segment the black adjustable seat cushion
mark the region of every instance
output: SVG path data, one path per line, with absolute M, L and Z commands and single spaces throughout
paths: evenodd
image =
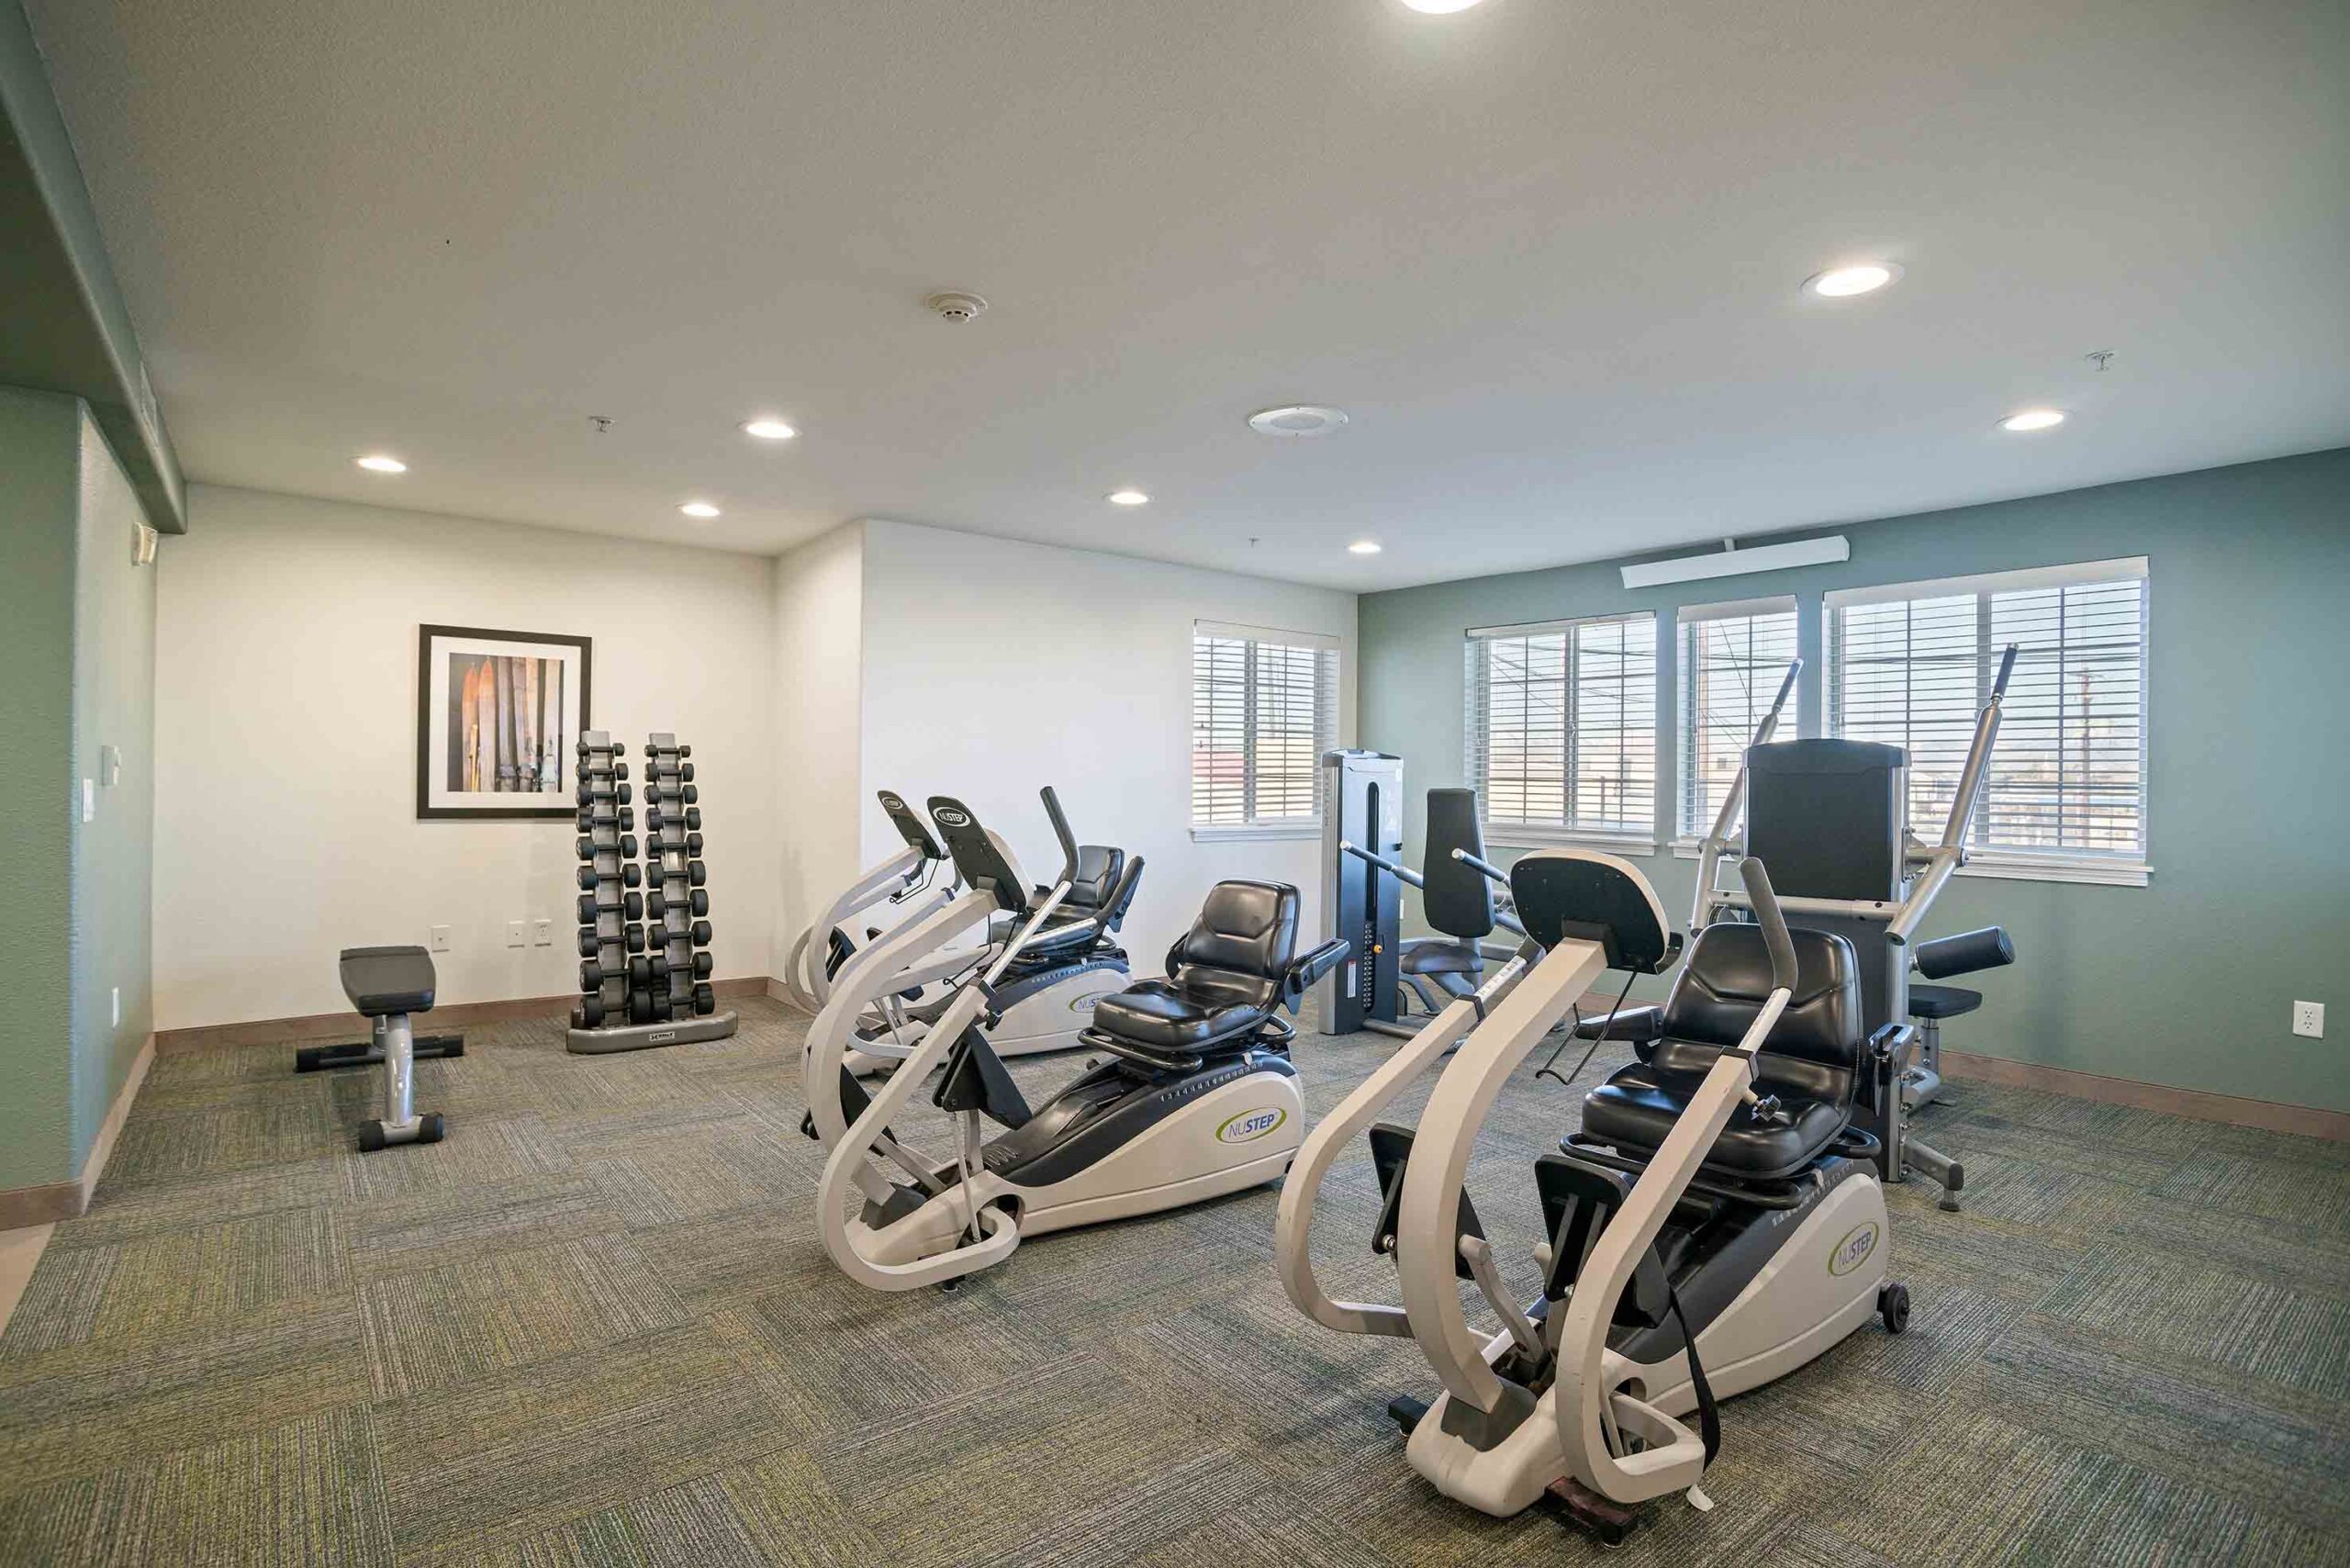
M 1910 986 L 1908 992 L 1908 1009 L 1911 1015 L 1922 1019 L 1940 1020 L 1970 1013 L 1980 1007 L 1983 998 L 1980 992 L 1962 988 L 1928 984 L 1919 984 Z
M 1214 887 L 1192 927 L 1169 954 L 1166 979 L 1141 981 L 1097 1003 L 1092 1025 L 1118 1039 L 1163 1051 L 1194 1052 L 1248 1036 L 1264 1023 L 1280 1004 L 1281 979 L 1295 957 L 1301 902 L 1298 890 L 1284 884 L 1230 879 Z
M 1061 907 L 1073 913 L 1090 915 L 1104 907 L 1117 889 L 1124 871 L 1125 857 L 1124 851 L 1115 847 L 1088 845 L 1080 847 L 1071 885 Z
M 340 978 L 353 1009 L 367 1017 L 381 1017 L 430 1011 L 434 1003 L 436 979 L 433 966 L 426 948 L 413 946 L 393 946 L 343 949 L 340 956 Z
M 1749 1104 L 1737 1107 L 1705 1163 L 1708 1171 L 1738 1178 L 1774 1178 L 1794 1173 L 1810 1163 L 1851 1120 L 1864 1043 L 1857 956 L 1845 937 L 1815 931 L 1795 930 L 1798 976 L 1790 1002 L 1757 1060 L 1756 1093 L 1777 1098 L 1787 1120 L 1758 1124 Z M 1662 1145 L 1723 1047 L 1737 1044 L 1771 991 L 1771 965 L 1759 926 L 1718 922 L 1702 930 L 1663 1009 L 1662 1037 L 1584 1099 L 1583 1132 L 1621 1149 L 1645 1153 Z

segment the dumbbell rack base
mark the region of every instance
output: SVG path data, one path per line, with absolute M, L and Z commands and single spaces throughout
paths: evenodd
M 722 1038 L 736 1033 L 740 1014 L 729 1010 L 710 1014 L 646 1025 L 610 1025 L 595 1029 L 570 1029 L 567 1039 L 568 1050 L 581 1054 L 603 1054 Z

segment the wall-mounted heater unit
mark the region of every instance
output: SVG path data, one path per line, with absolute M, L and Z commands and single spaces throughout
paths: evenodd
M 1627 566 L 1620 567 L 1624 588 L 1636 588 L 1847 561 L 1850 557 L 1849 542 L 1844 536 L 1834 536 L 1740 549 L 1728 540 L 1723 550 L 1715 553 Z

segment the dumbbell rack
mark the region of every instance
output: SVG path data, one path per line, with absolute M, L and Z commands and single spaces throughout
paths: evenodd
M 666 733 L 651 735 L 644 749 L 645 861 L 641 868 L 623 747 L 603 732 L 588 732 L 579 743 L 577 841 L 582 1001 L 573 1011 L 567 1047 L 575 1053 L 600 1054 L 722 1037 L 736 1032 L 737 1014 L 718 1012 L 712 986 L 706 877 L 689 752 Z

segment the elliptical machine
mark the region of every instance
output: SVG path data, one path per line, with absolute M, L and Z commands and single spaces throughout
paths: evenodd
M 1026 1236 L 1184 1205 L 1280 1178 L 1302 1134 L 1303 1101 L 1287 1051 L 1295 1031 L 1278 1013 L 1296 1010 L 1308 986 L 1345 953 L 1341 942 L 1296 958 L 1301 898 L 1286 884 L 1220 882 L 1189 932 L 1169 955 L 1167 979 L 1141 982 L 1099 1002 L 1082 1041 L 1115 1058 L 1090 1069 L 1040 1106 L 1029 1107 L 982 1028 L 1015 961 L 1069 925 L 1055 922 L 1073 886 L 1068 873 L 1035 903 L 1003 846 L 957 801 L 934 797 L 930 810 L 968 890 L 949 904 L 880 938 L 867 956 L 842 970 L 833 999 L 810 1032 L 803 1075 L 811 1132 L 829 1150 L 818 1191 L 820 1223 L 827 1252 L 853 1280 L 887 1292 L 947 1283 L 1002 1260 Z M 854 1014 L 924 954 L 986 921 L 1014 918 L 984 969 L 962 979 L 908 1058 L 870 1095 L 848 1068 Z M 927 1156 L 901 1141 L 892 1128 L 918 1088 L 943 1065 L 931 1102 L 954 1116 L 957 1139 L 951 1158 Z M 1006 1129 L 985 1138 L 983 1118 Z
M 904 841 L 904 847 L 864 873 L 797 937 L 787 959 L 782 979 L 790 999 L 811 1014 L 821 1009 L 830 994 L 833 978 L 863 946 L 851 931 L 860 915 L 882 902 L 897 907 L 920 899 L 931 890 L 934 874 L 946 864 L 946 856 L 918 814 L 894 791 L 884 790 L 876 792 L 883 812 Z M 951 896 L 952 878 L 942 892 Z
M 1305 1140 L 1278 1210 L 1277 1251 L 1284 1288 L 1296 1307 L 1330 1329 L 1414 1338 L 1443 1383 L 1435 1400 L 1395 1399 L 1389 1411 L 1408 1432 L 1407 1461 L 1445 1494 L 1504 1518 L 1544 1500 L 1612 1544 L 1628 1536 L 1643 1505 L 1676 1490 L 1710 1507 L 1697 1485 L 1721 1443 L 1716 1401 L 1789 1373 L 1877 1316 L 1895 1332 L 1908 1321 L 1908 1291 L 1886 1280 L 1886 1206 L 1870 1160 L 1876 1140 L 1850 1124 L 1863 1061 L 1900 1050 L 1908 1025 L 1862 1036 L 1856 955 L 1841 935 L 1789 932 L 1759 859 L 1740 864 L 1756 924 L 1718 923 L 1693 942 L 1651 1047 L 1585 1099 L 1584 1129 L 1533 1162 L 1546 1226 L 1540 1296 L 1524 1308 L 1510 1295 L 1463 1182 L 1480 1128 L 1507 1078 L 1605 968 L 1653 968 L 1671 940 L 1656 892 L 1629 863 L 1593 851 L 1550 848 L 1518 859 L 1510 878 L 1529 945 L 1470 998 L 1453 1002 L 1337 1107 Z M 1345 1147 L 1367 1131 L 1384 1195 L 1372 1249 L 1396 1260 L 1402 1305 L 1337 1302 L 1318 1283 L 1308 1245 L 1321 1186 Z M 1416 1131 L 1375 1122 L 1399 1092 L 1451 1050 Z M 1469 1326 L 1458 1288 L 1472 1280 L 1502 1328 L 1483 1334 Z

